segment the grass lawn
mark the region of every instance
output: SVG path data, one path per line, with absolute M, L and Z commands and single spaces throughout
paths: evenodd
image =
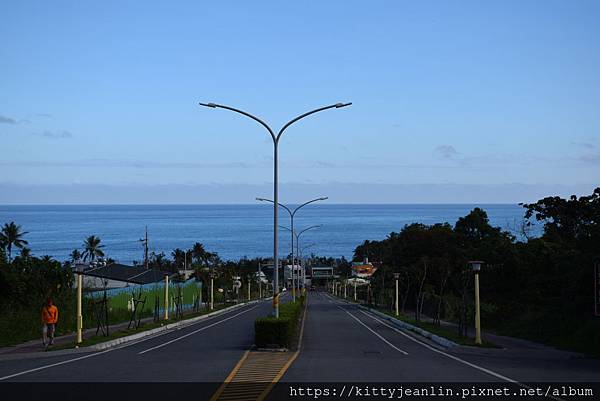
M 461 345 L 469 346 L 473 346 L 485 348 L 502 348 L 484 339 L 480 345 L 476 344 L 474 338 L 460 336 L 455 330 L 452 330 L 445 327 L 438 326 L 430 322 L 426 322 L 424 321 L 418 322 L 411 316 L 400 314 L 400 316 L 396 316 L 395 313 L 379 310 L 379 311 L 404 322 L 420 328 L 438 336 L 449 340 Z
M 109 336 L 96 335 L 83 340 L 79 347 L 86 347 L 138 333 L 150 330 L 172 323 L 179 321 L 186 320 L 220 310 L 225 308 L 225 305 L 215 305 L 214 311 L 208 311 L 208 310 L 186 314 L 182 319 L 176 319 L 172 318 L 167 321 L 141 323 L 139 329 L 123 329 L 111 332 Z M 66 349 L 72 349 L 77 347 L 76 343 L 70 343 L 58 345 L 50 347 L 47 351 L 52 351 Z
M 476 344 L 474 339 L 469 337 L 462 337 L 454 330 L 439 326 L 429 322 L 424 321 L 418 322 L 411 316 L 404 314 L 400 314 L 400 316 L 396 316 L 395 313 L 386 310 L 376 309 L 380 312 L 409 324 L 413 325 L 440 337 L 442 337 L 463 346 L 470 346 L 486 348 L 502 348 L 495 344 L 485 340 L 482 340 L 482 344 Z M 354 301 L 350 300 L 349 301 L 354 303 Z

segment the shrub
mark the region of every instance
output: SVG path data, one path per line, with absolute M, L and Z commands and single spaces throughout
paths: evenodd
M 283 347 L 290 348 L 297 331 L 299 320 L 304 302 L 304 297 L 300 297 L 298 301 L 294 302 L 290 302 L 280 305 L 279 314 L 279 320 L 272 316 L 258 318 L 255 322 L 255 344 L 259 347 Z

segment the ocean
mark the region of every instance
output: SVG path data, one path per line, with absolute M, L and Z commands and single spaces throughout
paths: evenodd
M 24 236 L 35 256 L 50 255 L 60 261 L 67 260 L 73 249 L 82 249 L 84 239 L 91 235 L 99 236 L 105 246 L 105 256 L 126 264 L 143 260 L 143 246 L 140 241 L 147 225 L 150 251 L 163 252 L 169 256 L 174 248 L 189 249 L 196 242 L 203 243 L 208 251 L 216 252 L 225 260 L 236 260 L 243 257 L 269 257 L 272 253 L 272 207 L 267 204 L 251 205 L 72 205 L 32 206 L 0 205 L 0 224 L 13 221 L 29 233 Z M 351 258 L 355 247 L 365 240 L 382 240 L 392 231 L 399 232 L 404 225 L 416 222 L 427 224 L 446 222 L 451 224 L 477 206 L 487 211 L 491 224 L 512 232 L 518 236 L 518 228 L 523 219 L 524 209 L 515 204 L 493 205 L 366 205 L 312 204 L 301 209 L 296 215 L 294 224 L 297 231 L 313 225 L 323 225 L 319 228 L 307 231 L 300 236 L 301 254 Z M 280 256 L 288 255 L 290 251 L 290 233 L 280 228 Z M 281 225 L 289 226 L 289 214 L 280 208 L 279 219 Z

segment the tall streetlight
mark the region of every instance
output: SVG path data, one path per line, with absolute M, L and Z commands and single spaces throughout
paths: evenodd
M 476 308 L 475 313 L 475 324 L 476 332 L 475 343 L 479 345 L 482 344 L 481 333 L 480 308 L 479 285 L 479 272 L 484 261 L 469 261 L 468 263 L 470 266 L 474 273 L 475 299 Z
M 297 211 L 303 207 L 309 204 L 319 201 L 323 201 L 328 199 L 328 197 L 319 197 L 306 202 L 300 205 L 293 210 L 282 204 L 278 203 L 279 206 L 283 208 L 288 212 L 290 216 L 291 231 L 291 245 L 292 267 L 293 272 L 295 268 L 295 260 L 298 255 L 296 252 L 296 258 L 294 255 L 294 217 Z M 292 297 L 295 301 L 295 295 L 294 276 L 292 273 Z M 274 201 L 269 199 L 256 197 L 257 201 L 274 203 Z
M 299 263 L 301 264 L 303 259 L 304 259 L 303 255 L 305 250 L 310 248 L 316 245 L 316 243 L 313 243 L 303 247 L 299 250 L 298 257 Z M 302 278 L 303 287 L 305 286 L 306 282 L 306 267 L 305 265 L 301 272 L 302 275 L 301 280 Z
M 323 226 L 319 224 L 320 225 L 314 225 L 306 228 L 297 233 L 289 228 L 284 226 L 278 226 L 280 227 L 291 232 L 294 237 L 295 235 L 296 241 L 296 255 L 299 255 L 299 237 L 305 232 L 309 230 L 319 228 Z M 294 275 L 293 268 L 292 270 L 292 285 L 293 283 L 293 279 Z M 299 290 L 299 279 L 298 281 L 298 292 Z
M 301 119 L 318 112 L 334 108 L 342 108 L 350 105 L 353 103 L 338 103 L 331 105 L 318 108 L 300 115 L 286 123 L 276 134 L 264 121 L 253 115 L 244 111 L 228 106 L 211 103 L 198 103 L 202 106 L 212 108 L 220 108 L 232 111 L 241 114 L 254 120 L 267 129 L 273 141 L 274 149 L 274 183 L 273 207 L 274 222 L 273 249 L 274 271 L 274 314 L 277 319 L 279 316 L 279 287 L 278 270 L 279 266 L 278 255 L 278 166 L 278 147 L 279 141 L 284 131 L 291 125 Z

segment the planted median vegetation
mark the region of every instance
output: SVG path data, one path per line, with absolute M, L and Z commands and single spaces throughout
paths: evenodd
M 258 318 L 255 322 L 255 343 L 258 348 L 292 348 L 296 342 L 294 340 L 298 338 L 305 301 L 305 294 L 294 301 L 288 302 L 280 305 L 279 310 L 279 319 L 272 316 Z

